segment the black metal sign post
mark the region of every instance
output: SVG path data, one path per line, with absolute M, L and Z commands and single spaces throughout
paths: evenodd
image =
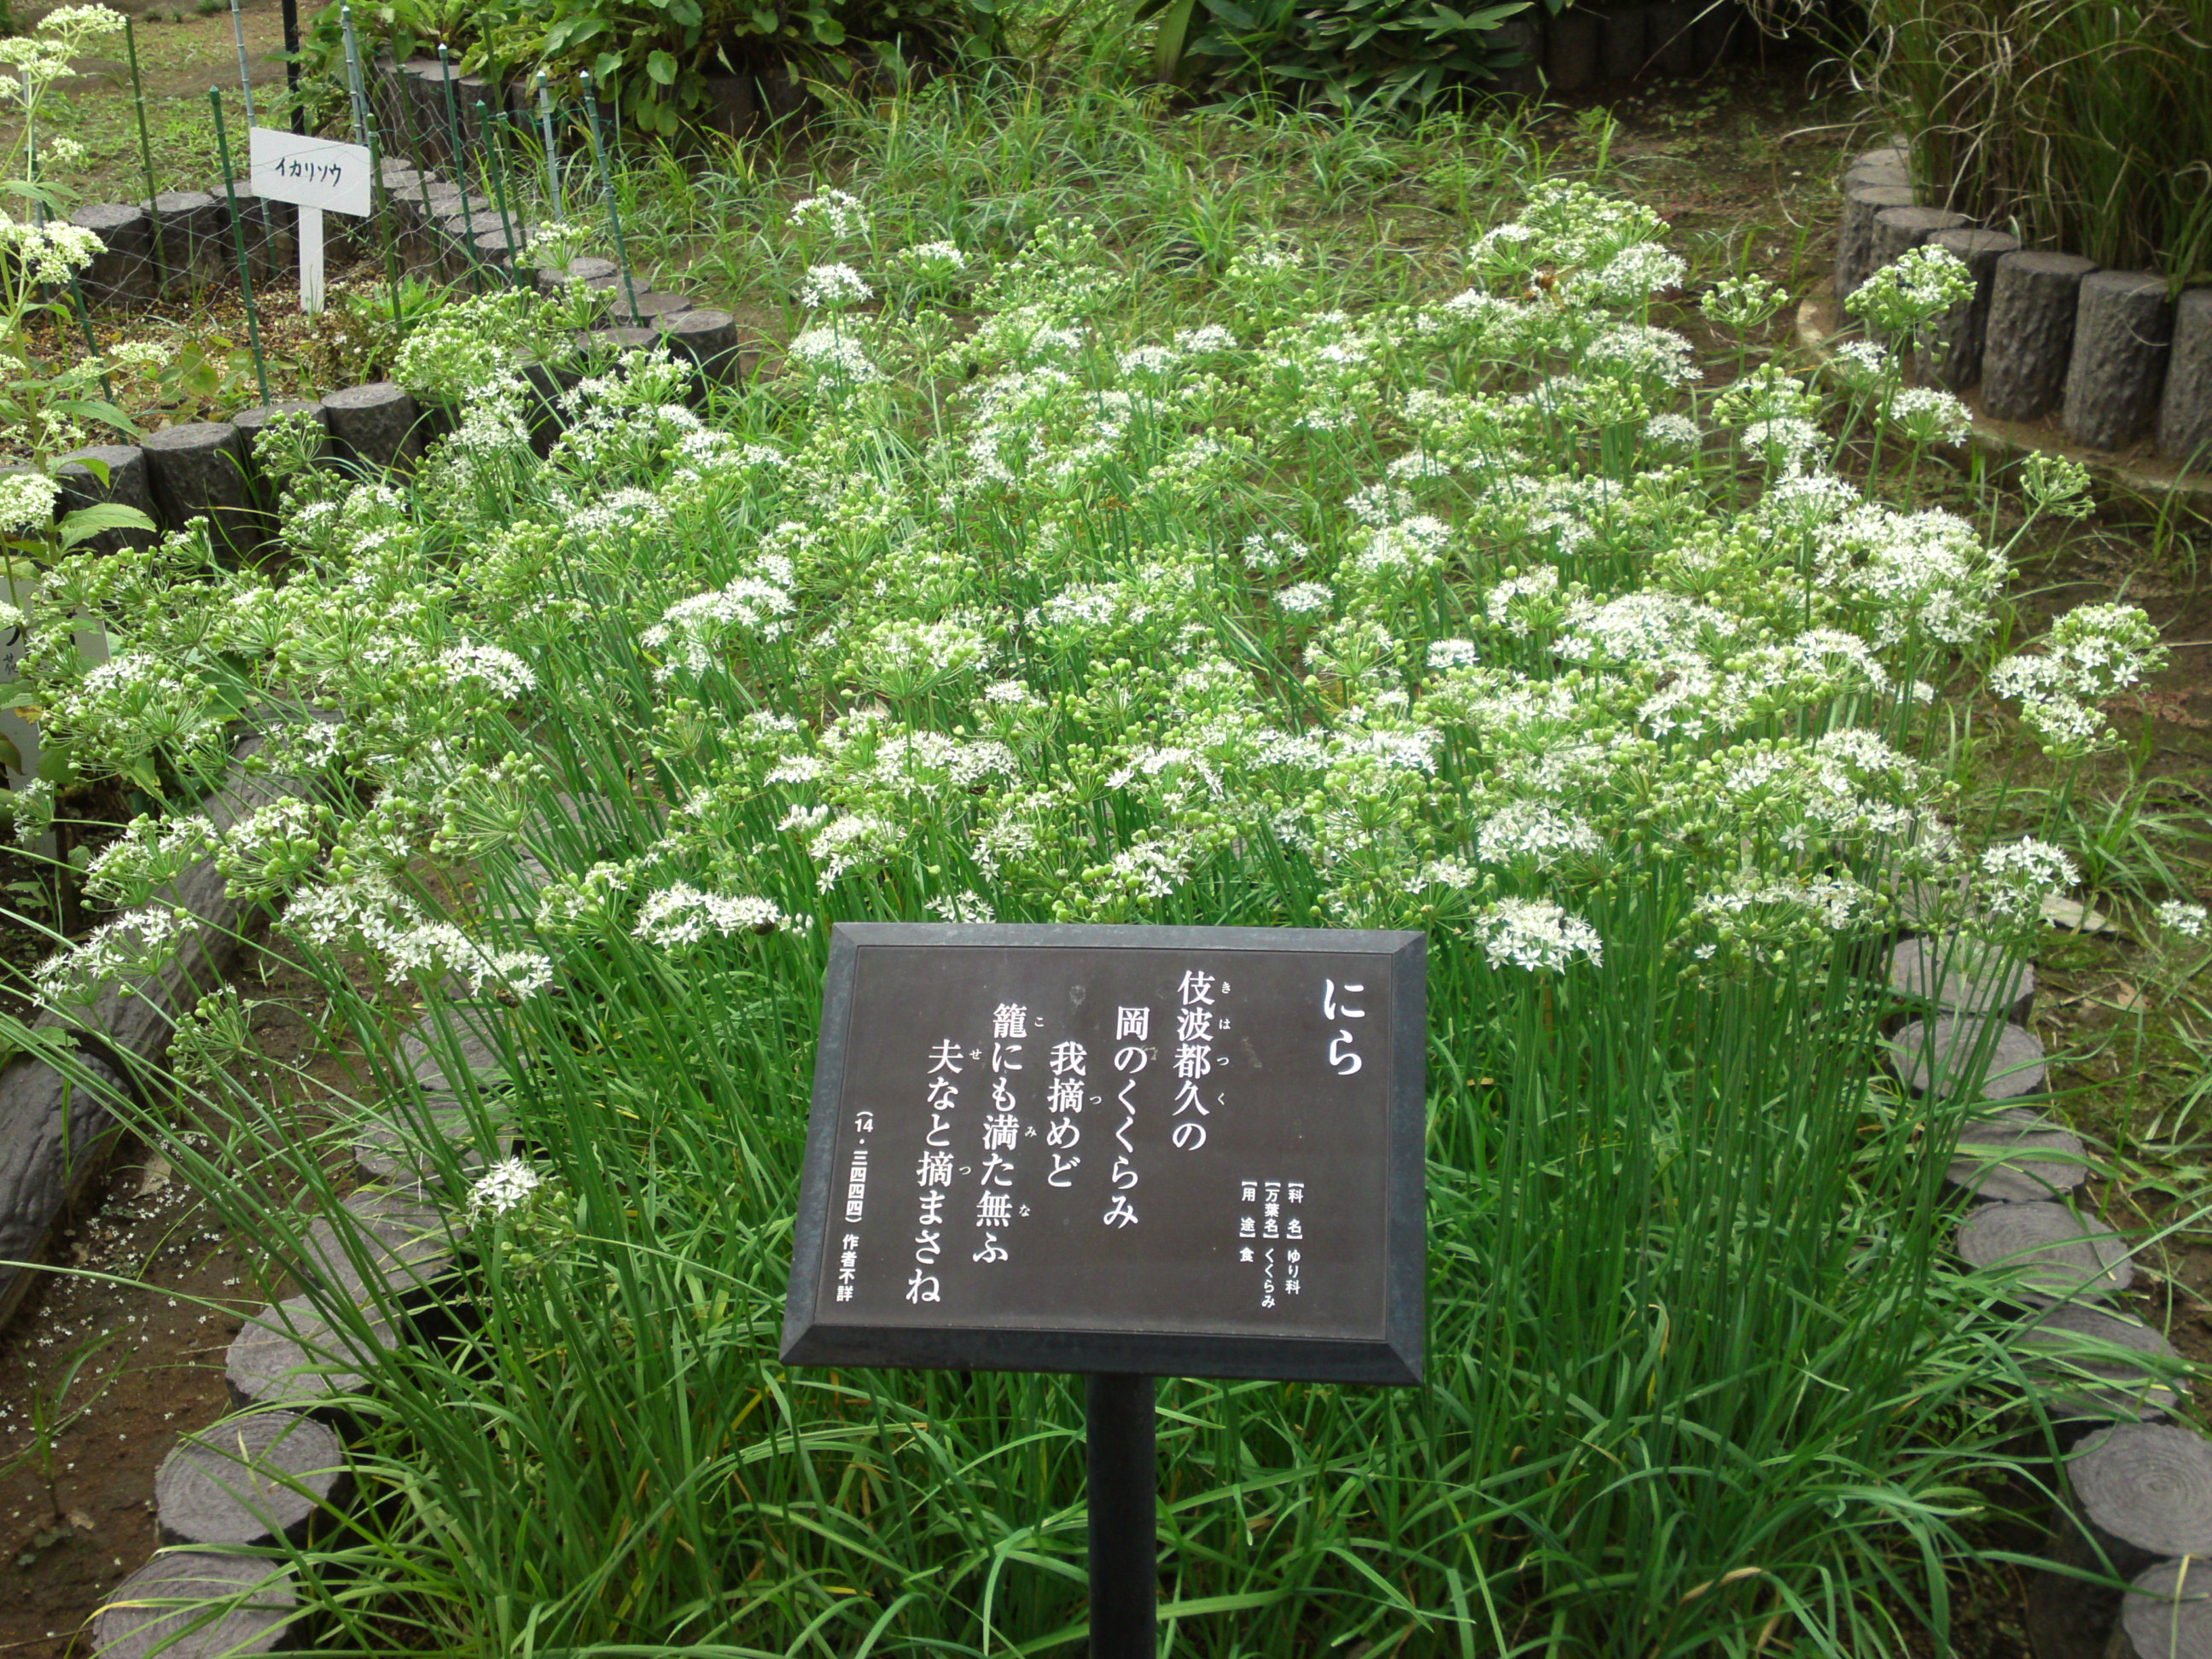
M 1086 1384 L 1086 1461 L 1091 1659 L 1153 1659 L 1156 1652 L 1158 1486 L 1154 1381 L 1147 1376 L 1091 1375 Z
M 781 1357 L 788 1364 L 1045 1370 L 1085 1375 L 1093 1659 L 1152 1659 L 1157 1607 L 1154 1378 L 1179 1375 L 1413 1385 L 1423 1361 L 1425 939 L 1419 933 L 1244 928 L 840 924 L 833 932 Z

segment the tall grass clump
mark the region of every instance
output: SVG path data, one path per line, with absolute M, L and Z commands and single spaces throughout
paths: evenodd
M 1877 1079 L 1868 965 L 1903 889 L 1952 895 L 2009 939 L 2064 872 L 2035 842 L 1975 850 L 1946 829 L 1931 686 L 1990 635 L 2008 562 L 1955 516 L 1890 507 L 1838 476 L 1812 387 L 1771 364 L 1705 391 L 1692 345 L 1650 317 L 1683 270 L 1648 210 L 1556 179 L 1474 240 L 1448 283 L 1406 262 L 1336 263 L 1262 218 L 1180 280 L 1116 256 L 1090 223 L 1054 216 L 997 258 L 918 212 L 892 237 L 862 197 L 823 188 L 760 226 L 800 317 L 775 371 L 697 412 L 681 371 L 633 355 L 575 386 L 547 454 L 470 301 L 410 340 L 404 378 L 464 380 L 446 436 L 405 486 L 321 469 L 305 428 L 264 438 L 261 465 L 286 483 L 283 574 L 218 564 L 196 531 L 143 552 L 61 562 L 28 619 L 47 720 L 82 764 L 221 740 L 223 710 L 256 709 L 269 764 L 344 784 L 217 835 L 185 810 L 133 824 L 88 873 L 96 896 L 131 905 L 211 846 L 242 892 L 290 895 L 278 926 L 403 1122 L 434 1109 L 394 1032 L 423 1007 L 477 1134 L 434 1172 L 461 1217 L 472 1306 L 375 1363 L 355 1532 L 301 1553 L 327 1651 L 979 1656 L 1074 1650 L 1084 1637 L 1080 1390 L 1061 1376 L 787 1371 L 775 1359 L 828 929 L 839 919 L 1420 927 L 1431 937 L 1429 1381 L 1415 1391 L 1171 1379 L 1161 1390 L 1167 1650 L 1252 1659 L 1352 1649 L 1443 1654 L 1893 1653 L 1946 1621 L 1947 1578 L 1996 1455 L 2006 1362 L 1970 1318 L 1985 1297 L 1937 1267 L 1942 1157 L 1959 1103 L 1905 1103 Z M 230 993 L 179 1034 L 179 1064 L 214 1140 L 168 1135 L 169 1155 L 280 1259 L 305 1224 L 270 1193 L 329 1202 L 348 1137 L 252 1092 Z M 42 971 L 55 1003 L 161 917 L 144 908 Z M 1715 290 L 1716 325 L 1756 328 L 1783 297 L 1754 279 Z M 88 673 L 66 642 L 96 613 L 118 647 Z M 1894 361 L 1866 362 L 1907 436 Z
M 2156 270 L 2180 286 L 2212 276 L 2212 104 L 2204 93 L 2205 65 L 2212 51 L 2212 0 L 1874 0 L 1868 66 L 1870 86 L 1910 134 L 1917 171 L 1938 198 L 1988 224 L 2016 227 L 2032 243 L 2084 255 L 2112 267 Z

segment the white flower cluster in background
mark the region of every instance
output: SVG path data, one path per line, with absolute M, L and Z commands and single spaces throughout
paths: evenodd
M 860 199 L 844 190 L 831 189 L 817 197 L 807 198 L 794 204 L 787 215 L 788 224 L 842 240 L 866 235 L 871 220 Z
M 791 360 L 827 387 L 840 388 L 866 384 L 880 378 L 880 371 L 868 354 L 864 343 L 855 336 L 830 328 L 808 330 L 793 339 L 787 349 Z
M 1476 914 L 1475 931 L 1486 961 L 1493 967 L 1510 966 L 1533 972 L 1559 972 L 1580 959 L 1598 966 L 1603 960 L 1603 943 L 1589 923 L 1552 902 L 1514 898 L 1499 901 Z
M 1918 761 L 1929 684 L 1992 635 L 2010 562 L 1962 516 L 1898 509 L 1836 474 L 1832 416 L 1814 386 L 1771 364 L 1707 391 L 1691 342 L 1650 323 L 1651 301 L 1683 274 L 1648 210 L 1565 182 L 1476 240 L 1459 293 L 1356 313 L 1320 297 L 1318 264 L 1279 237 L 1255 235 L 1206 323 L 1144 332 L 1115 309 L 1129 283 L 1085 227 L 1054 222 L 975 281 L 950 242 L 862 260 L 866 205 L 830 191 L 793 210 L 791 284 L 808 307 L 842 309 L 790 343 L 787 375 L 695 410 L 684 367 L 635 354 L 562 395 L 567 429 L 538 457 L 503 379 L 457 329 L 421 375 L 470 389 L 462 419 L 400 491 L 277 456 L 293 566 L 283 586 L 210 557 L 204 540 L 58 568 L 66 588 L 28 601 L 32 673 L 69 740 L 161 783 L 225 748 L 240 695 L 346 715 L 280 726 L 270 747 L 290 764 L 343 763 L 369 798 L 257 815 L 217 849 L 240 892 L 294 891 L 283 927 L 311 951 L 367 951 L 389 976 L 521 999 L 566 982 L 569 951 L 680 953 L 698 971 L 845 915 L 1122 921 L 1237 912 L 1304 925 L 1425 927 L 1503 970 L 1579 975 L 1660 948 L 1704 973 L 1743 972 L 1881 928 L 1896 876 L 1972 884 L 2001 918 L 2026 918 L 2072 880 L 2063 854 L 2022 845 L 1980 854 L 1929 835 L 1946 786 Z M 2083 611 L 1998 672 L 1997 688 L 2053 722 L 2086 719 L 2155 661 L 2137 613 Z M 199 842 L 148 826 L 102 857 L 101 890 L 141 896 Z M 428 896 L 520 866 L 526 844 L 544 883 L 480 917 Z M 602 831 L 543 809 L 554 780 L 594 769 L 612 803 Z M 1707 296 L 1715 319 L 1760 327 L 1778 297 L 1750 281 Z M 118 642 L 104 668 L 70 662 L 74 617 L 92 608 Z M 963 278 L 972 331 L 926 301 L 929 276 Z M 1897 397 L 1893 418 L 1949 432 L 1948 405 Z M 1934 265 L 1897 279 L 1916 307 L 1948 292 Z M 467 314 L 490 330 L 537 325 L 505 301 Z
M 191 913 L 174 905 L 157 904 L 134 910 L 100 926 L 81 941 L 56 952 L 36 968 L 33 975 L 41 1002 L 56 1006 L 86 1004 L 99 997 L 114 981 L 130 981 L 153 976 L 167 967 L 195 925 Z
M 874 297 L 872 289 L 849 264 L 837 263 L 811 267 L 805 274 L 799 287 L 799 303 L 807 309 L 837 309 L 867 301 Z
M 711 933 L 726 937 L 743 933 L 765 934 L 784 928 L 805 927 L 808 918 L 787 915 L 769 901 L 757 897 L 711 894 L 681 883 L 648 896 L 641 905 L 634 931 L 635 937 L 665 950 L 696 945 Z
M 59 495 L 59 484 L 44 473 L 20 470 L 0 475 L 0 535 L 27 536 L 45 531 L 51 522 Z
M 2168 901 L 2154 906 L 2154 915 L 2160 927 L 2182 938 L 2191 939 L 2205 939 L 2208 930 L 2208 913 L 2205 905 L 2188 901 Z
M 2038 653 L 2013 655 L 1998 663 L 1989 678 L 1992 691 L 2021 705 L 2023 721 L 2047 751 L 2063 756 L 2077 756 L 2109 744 L 2114 732 L 2100 705 L 2163 668 L 2167 658 L 2154 626 L 2138 607 L 2118 604 L 2095 604 L 2080 606 L 2057 619 Z

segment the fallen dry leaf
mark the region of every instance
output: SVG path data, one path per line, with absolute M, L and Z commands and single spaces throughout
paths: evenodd
M 2136 986 L 2125 981 L 2116 981 L 2089 999 L 2100 1006 L 2124 1012 L 2136 1012 L 2148 1007 L 2148 1000 Z
M 2041 914 L 2045 921 L 2061 928 L 2092 935 L 2117 936 L 2118 931 L 2104 915 L 2076 901 L 2051 895 L 2041 902 Z

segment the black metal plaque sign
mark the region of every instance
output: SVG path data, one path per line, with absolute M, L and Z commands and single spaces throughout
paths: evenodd
M 782 1352 L 787 1363 L 1418 1382 L 1423 1363 L 1425 939 L 1419 933 L 1179 927 L 839 924 L 834 930 Z

